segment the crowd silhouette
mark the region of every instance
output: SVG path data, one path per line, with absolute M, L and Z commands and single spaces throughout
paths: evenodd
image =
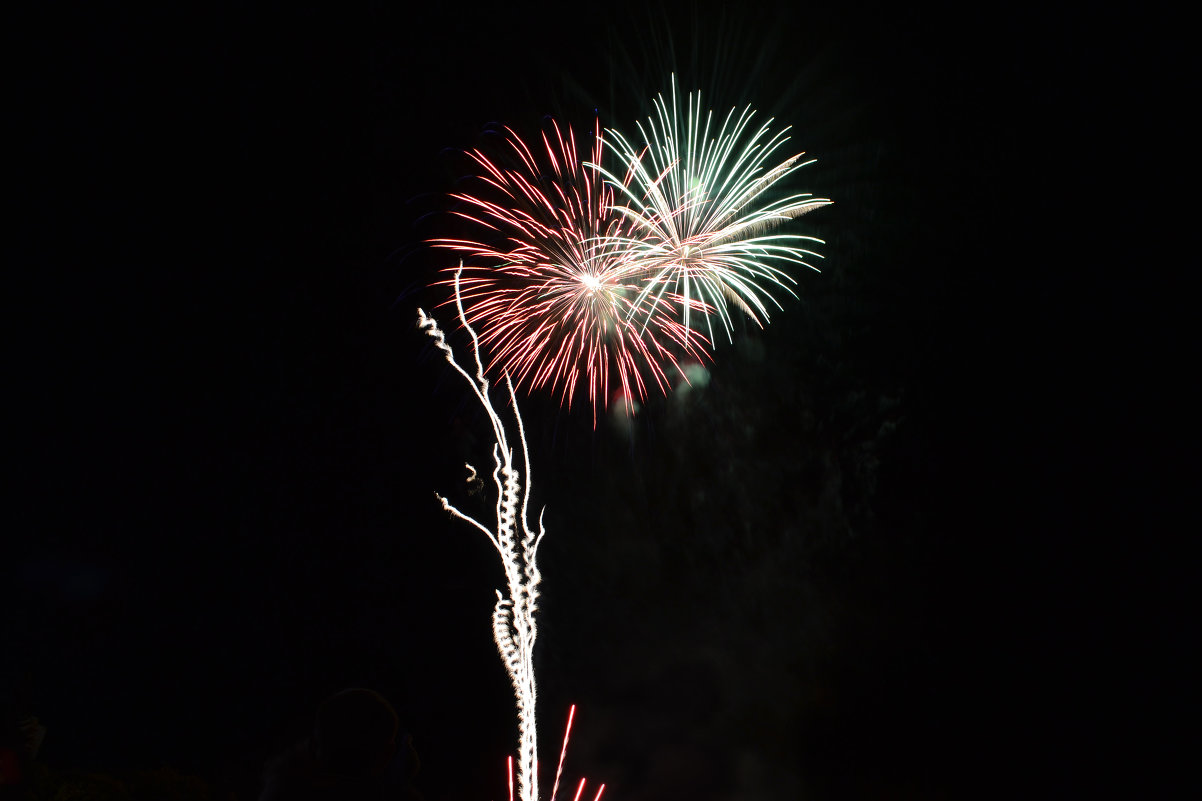
M 336 693 L 322 702 L 317 712 L 312 734 L 270 762 L 266 768 L 260 801 L 321 801 L 339 799 L 347 801 L 425 801 L 411 782 L 421 766 L 410 735 L 401 729 L 395 710 L 383 696 L 369 689 L 353 688 Z
M 265 761 L 255 787 L 246 786 L 217 788 L 196 777 L 165 768 L 113 775 L 53 764 L 38 756 L 47 728 L 37 717 L 5 707 L 0 718 L 0 801 L 34 801 L 45 798 L 70 798 L 84 801 L 160 801 L 165 798 L 181 801 L 334 801 L 427 801 L 412 783 L 421 765 L 410 734 L 402 727 L 395 709 L 382 694 L 366 688 L 347 688 L 328 697 L 317 707 L 310 733 Z

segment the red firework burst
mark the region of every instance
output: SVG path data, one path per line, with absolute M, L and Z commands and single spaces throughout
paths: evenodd
M 703 302 L 682 296 L 666 287 L 648 290 L 647 269 L 638 267 L 615 243 L 630 240 L 629 224 L 614 208 L 613 190 L 594 167 L 603 154 L 599 125 L 594 126 L 588 161 L 580 160 L 574 133 L 552 122 L 542 136 L 537 156 L 513 130 L 504 128 L 504 164 L 476 149 L 468 154 L 478 171 L 479 192 L 451 196 L 462 204 L 454 213 L 483 231 L 475 238 L 433 240 L 431 244 L 456 251 L 464 260 L 460 288 L 468 322 L 477 329 L 488 356 L 488 372 L 509 374 L 517 386 L 532 389 L 548 388 L 570 406 L 579 388 L 584 387 L 595 411 L 608 405 L 611 390 L 620 392 L 629 410 L 634 401 L 645 398 L 652 384 L 667 393 L 672 372 L 682 376 L 681 359 L 701 360 L 709 344 L 702 334 L 681 323 L 685 309 L 704 314 L 710 310 Z

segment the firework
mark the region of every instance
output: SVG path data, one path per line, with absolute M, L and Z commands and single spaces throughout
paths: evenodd
M 493 615 L 494 639 L 515 691 L 519 729 L 519 793 L 522 801 L 538 801 L 536 702 L 536 691 L 533 656 L 537 633 L 535 617 L 541 578 L 537 565 L 537 551 L 545 532 L 540 514 L 537 531 L 529 525 L 528 503 L 532 485 L 529 455 L 522 418 L 518 408 L 512 382 L 506 382 L 521 454 L 521 466 L 517 463 L 507 427 L 494 408 L 480 355 L 478 338 L 466 318 L 461 300 L 458 273 L 454 276 L 455 301 L 460 321 L 471 337 L 476 370 L 474 376 L 459 365 L 437 322 L 418 309 L 419 326 L 432 337 L 452 368 L 467 381 L 492 425 L 494 438 L 492 474 L 497 491 L 494 524 L 490 527 L 461 511 L 443 496 L 437 496 L 446 512 L 483 532 L 500 555 L 507 582 L 507 595 L 498 590 Z M 469 481 L 476 476 L 476 470 L 468 463 Z
M 549 801 L 555 801 L 557 792 L 562 774 L 562 768 L 568 744 L 572 722 L 575 711 L 574 703 L 569 710 L 569 717 L 554 784 Z M 507 765 L 507 781 L 509 801 L 515 801 L 514 790 L 513 757 L 509 756 L 506 761 Z M 586 778 L 580 778 L 573 801 L 580 801 L 586 782 Z M 593 801 L 599 801 L 605 789 L 605 785 L 601 783 L 594 796 Z
M 536 152 L 509 128 L 504 129 L 504 158 L 496 162 L 477 149 L 468 154 L 478 171 L 479 192 L 452 195 L 461 204 L 456 213 L 481 233 L 475 238 L 433 240 L 433 244 L 456 251 L 467 261 L 460 284 L 468 322 L 480 330 L 480 341 L 489 355 L 488 372 L 509 374 L 516 385 L 529 389 L 548 387 L 570 405 L 582 386 L 595 410 L 609 403 L 611 387 L 620 391 L 627 404 L 645 397 L 651 384 L 666 392 L 674 374 L 683 376 L 681 359 L 701 360 L 707 343 L 703 335 L 684 324 L 691 312 L 710 312 L 701 296 L 684 297 L 669 288 L 650 296 L 626 245 L 637 232 L 628 218 L 616 210 L 613 185 L 580 158 L 574 133 L 552 122 Z M 589 153 L 592 163 L 600 160 L 602 148 L 599 126 L 595 126 Z
M 693 330 L 691 314 L 701 308 L 709 341 L 714 342 L 714 318 L 730 339 L 732 331 L 731 306 L 738 308 L 761 327 L 769 319 L 768 304 L 781 308 L 772 293 L 779 290 L 793 295 L 796 281 L 785 268 L 792 264 L 815 269 L 806 258 L 821 258 L 806 246 L 822 240 L 802 235 L 771 233 L 782 223 L 832 201 L 807 194 L 779 195 L 778 184 L 812 161 L 797 154 L 771 167 L 774 154 L 787 140 L 788 128 L 770 135 L 771 118 L 757 129 L 752 128 L 753 109 L 731 110 L 716 129 L 712 111 L 703 111 L 700 93 L 688 95 L 682 111 L 673 78 L 670 103 L 661 94 L 654 103 L 657 115 L 638 127 L 645 144 L 636 146 L 616 131 L 607 130 L 605 142 L 621 163 L 626 177 L 619 179 L 596 159 L 589 165 L 603 175 L 623 204 L 616 208 L 624 223 L 608 244 L 610 254 L 633 270 L 641 287 L 630 308 L 633 315 L 647 315 L 645 322 L 676 308 L 686 330 Z

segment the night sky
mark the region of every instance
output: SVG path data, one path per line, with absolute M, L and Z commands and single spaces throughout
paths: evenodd
M 344 686 L 372 686 L 393 701 L 424 762 L 417 784 L 431 801 L 495 801 L 504 795 L 504 758 L 517 743 L 511 691 L 490 636 L 491 601 L 504 576 L 488 542 L 438 508 L 436 490 L 473 509 L 461 465 L 489 465 L 487 421 L 414 322 L 419 305 L 453 327 L 446 292 L 429 285 L 450 261 L 422 243 L 449 229 L 447 194 L 463 186 L 464 149 L 481 146 L 497 122 L 534 136 L 547 115 L 584 130 L 594 119 L 630 131 L 675 70 L 685 91 L 700 89 L 718 111 L 751 105 L 792 129 L 790 145 L 819 159 L 793 185 L 836 202 L 789 225 L 823 239 L 821 273 L 807 273 L 765 329 L 744 325 L 715 349 L 707 386 L 647 400 L 629 427 L 542 394 L 519 397 L 529 435 L 537 507 L 546 506 L 539 672 L 543 758 L 556 750 L 569 703 L 579 705 L 566 774 L 605 783 L 613 801 L 1051 797 L 1112 783 L 1139 759 L 1116 720 L 1157 720 L 1125 663 L 1154 661 L 1165 618 L 1136 612 L 1135 587 L 1154 580 L 1165 605 L 1179 603 L 1175 582 L 1136 566 L 1169 512 L 1143 502 L 1168 424 L 1132 415 L 1126 399 L 1148 372 L 1132 333 L 1140 298 L 1095 212 L 1112 204 L 1099 174 L 1136 111 L 1114 112 L 1094 86 L 1122 88 L 1119 71 L 1095 51 L 1103 35 L 1070 13 L 937 15 L 906 8 L 764 2 L 751 11 L 687 4 L 669 14 L 648 3 L 583 5 L 569 13 L 491 5 L 239 3 L 237 9 L 81 11 L 10 20 L 10 256 L 6 261 L 7 481 L 4 506 L 2 696 L 7 714 L 35 714 L 48 729 L 39 760 L 55 769 L 119 774 L 163 766 L 204 780 L 216 798 L 254 799 L 263 763 L 307 733 L 317 702 Z M 1129 153 L 1105 181 L 1137 181 L 1145 153 Z

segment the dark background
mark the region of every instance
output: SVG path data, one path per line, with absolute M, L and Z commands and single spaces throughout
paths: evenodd
M 1139 40 L 1139 26 L 1070 12 L 942 11 L 805 3 L 757 4 L 754 11 L 703 5 L 450 6 L 351 3 L 242 3 L 232 10 L 69 9 L 8 19 L 10 251 L 6 266 L 7 479 L 2 570 L 4 704 L 48 726 L 40 760 L 59 769 L 118 773 L 163 766 L 205 779 L 215 797 L 255 798 L 262 764 L 306 733 L 317 702 L 342 686 L 376 687 L 395 703 L 425 763 L 418 783 L 431 801 L 487 801 L 504 795 L 504 757 L 516 744 L 511 691 L 490 638 L 489 613 L 502 572 L 483 537 L 439 511 L 435 489 L 465 503 L 461 463 L 488 464 L 488 434 L 478 409 L 414 324 L 418 305 L 453 323 L 431 281 L 448 259 L 424 248 L 464 171 L 461 155 L 495 121 L 535 135 L 544 117 L 631 130 L 675 68 L 684 90 L 701 89 L 717 111 L 749 104 L 793 127 L 791 144 L 819 159 L 797 176 L 798 188 L 836 200 L 793 226 L 825 240 L 823 262 L 764 330 L 744 330 L 716 349 L 707 387 L 646 402 L 629 430 L 542 396 L 521 398 L 534 462 L 535 505 L 547 507 L 539 678 L 544 759 L 555 753 L 568 704 L 580 705 L 567 773 L 607 783 L 610 799 L 1051 797 L 1156 774 L 1186 742 L 1162 738 L 1182 709 L 1158 702 L 1146 668 L 1172 659 L 1162 640 L 1184 600 L 1181 568 L 1147 566 L 1175 525 L 1167 506 L 1148 502 L 1178 439 L 1166 416 L 1134 411 L 1158 380 L 1142 342 L 1172 340 L 1173 313 L 1142 319 L 1160 278 L 1130 256 L 1133 236 L 1123 228 L 1152 154 L 1130 145 L 1129 73 L 1110 54 Z

